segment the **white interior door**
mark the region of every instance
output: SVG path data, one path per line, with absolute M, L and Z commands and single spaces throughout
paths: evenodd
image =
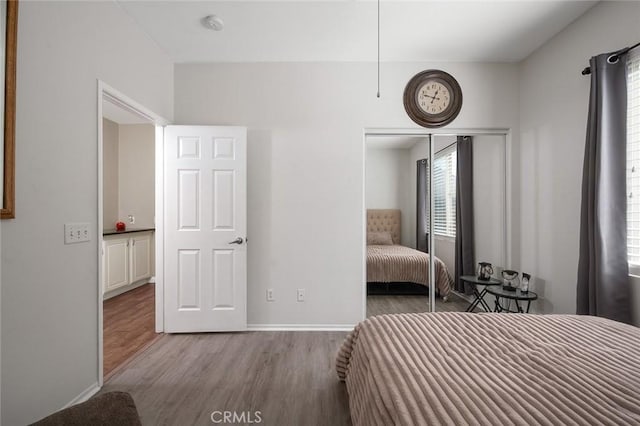
M 189 126 L 167 126 L 164 133 L 165 219 L 164 277 L 165 287 L 165 332 L 239 331 L 246 328 L 246 128 L 237 127 Z

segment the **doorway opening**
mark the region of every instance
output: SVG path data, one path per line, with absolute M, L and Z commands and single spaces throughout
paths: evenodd
M 104 83 L 99 81 L 98 86 L 98 251 L 99 255 L 98 292 L 98 340 L 99 344 L 98 379 L 100 385 L 135 355 L 152 344 L 163 330 L 162 272 L 163 268 L 162 253 L 162 194 L 158 189 L 161 182 L 162 128 L 167 121 Z

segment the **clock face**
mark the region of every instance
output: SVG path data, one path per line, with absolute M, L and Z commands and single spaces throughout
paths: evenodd
M 421 126 L 429 128 L 441 127 L 453 121 L 460 112 L 462 105 L 462 91 L 460 86 L 453 76 L 441 70 L 425 70 L 411 78 L 404 90 L 403 101 L 406 112 L 413 121 Z
M 417 93 L 417 102 L 420 109 L 425 113 L 431 115 L 438 115 L 445 111 L 449 106 L 451 102 L 451 95 L 449 89 L 443 84 L 436 80 L 427 80 L 419 89 Z

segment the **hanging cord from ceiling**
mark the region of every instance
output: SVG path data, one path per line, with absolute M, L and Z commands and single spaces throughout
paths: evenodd
M 640 42 L 628 47 L 624 48 L 612 53 L 607 59 L 609 63 L 615 63 L 618 59 L 618 57 L 624 54 L 625 54 L 631 50 L 636 48 L 640 46 Z M 589 67 L 584 68 L 581 73 L 583 75 L 587 75 L 591 74 L 591 67 L 587 66 Z
M 380 0 L 377 0 L 377 98 L 380 98 Z

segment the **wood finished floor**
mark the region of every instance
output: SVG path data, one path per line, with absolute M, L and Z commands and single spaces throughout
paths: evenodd
M 402 313 L 419 313 L 428 311 L 428 295 L 367 295 L 367 317 L 383 314 Z M 454 293 L 451 293 L 448 301 L 444 302 L 441 298 L 436 297 L 436 312 L 464 312 L 470 303 Z
M 338 426 L 351 424 L 346 386 L 336 378 L 335 356 L 347 332 L 300 332 L 268 332 L 212 333 L 163 335 L 154 344 L 138 354 L 124 368 L 117 370 L 106 382 L 100 393 L 117 390 L 129 392 L 135 400 L 143 425 L 213 425 L 210 417 L 213 411 L 261 412 L 262 425 L 295 426 Z M 367 307 L 369 314 L 400 312 L 421 312 L 426 310 L 426 296 L 385 296 L 368 296 Z M 454 294 L 448 302 L 437 301 L 436 310 L 465 310 L 468 303 Z
M 155 284 L 146 284 L 137 288 L 104 301 L 103 308 L 103 329 L 104 367 L 103 371 L 106 378 L 116 369 L 122 365 L 135 354 L 153 342 L 159 336 L 155 332 Z
M 338 426 L 351 424 L 345 384 L 338 381 L 335 370 L 335 356 L 347 332 L 256 332 L 165 335 L 110 378 L 105 384 L 100 393 L 117 390 L 129 392 L 136 403 L 143 425 L 213 425 L 210 417 L 213 411 L 261 412 L 262 425 Z

